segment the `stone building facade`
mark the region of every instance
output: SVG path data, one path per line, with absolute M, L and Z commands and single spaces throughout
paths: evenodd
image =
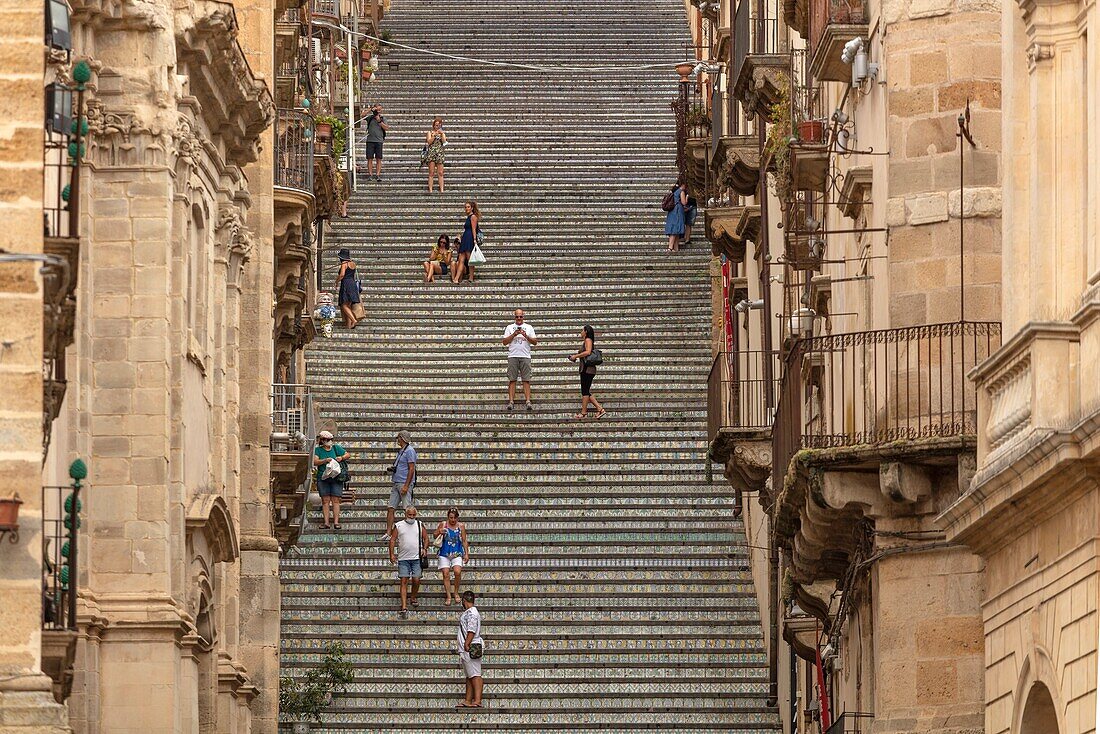
M 339 204 L 341 179 L 332 155 L 315 156 L 307 90 L 293 98 L 298 148 L 279 138 L 276 73 L 288 69 L 276 39 L 291 15 L 307 49 L 314 3 L 265 0 L 129 3 L 129 2 L 1 3 L 4 101 L 3 196 L 6 226 L 0 261 L 0 294 L 5 314 L 0 385 L 13 399 L 4 410 L 2 506 L 20 496 L 19 534 L 0 529 L 0 588 L 8 601 L 0 612 L 0 730 L 111 732 L 137 731 L 214 732 L 276 731 L 278 724 L 279 556 L 294 542 L 308 484 L 313 424 L 310 399 L 304 381 L 302 349 L 315 335 L 312 318 L 318 235 Z M 69 549 L 69 464 L 78 457 L 90 468 L 79 497 L 78 541 Z M 313 59 L 294 56 L 308 82 Z M 81 95 L 68 94 L 87 73 Z M 69 102 L 78 121 L 69 127 Z
M 1001 127 L 1000 12 L 993 6 L 961 2 L 748 2 L 699 3 L 698 13 L 713 15 L 710 58 L 724 63 L 711 85 L 707 164 L 687 171 L 690 186 L 706 193 L 705 228 L 714 250 L 715 302 L 721 304 L 710 390 L 711 454 L 740 496 L 759 601 L 767 619 L 774 697 L 790 732 L 845 731 L 977 732 L 983 730 L 983 556 L 946 536 L 938 517 L 965 492 L 975 471 L 979 400 L 966 375 L 999 348 L 1001 296 Z
M 973 373 L 979 390 L 978 467 L 969 489 L 940 517 L 951 539 L 969 546 L 985 560 L 982 614 L 985 648 L 985 732 L 1019 734 L 1093 732 L 1100 726 L 1097 692 L 1100 661 L 1100 507 L 1097 468 L 1100 409 L 1100 215 L 1097 132 L 1098 19 L 1096 6 L 1075 2 L 1044 4 L 1021 2 L 1002 6 L 1003 138 L 1005 142 L 1003 267 L 1002 272 L 1005 345 Z

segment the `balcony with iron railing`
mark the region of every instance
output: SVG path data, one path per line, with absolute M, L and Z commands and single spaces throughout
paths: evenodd
M 868 13 L 866 0 L 807 0 L 807 14 L 808 28 L 807 43 L 810 76 L 817 82 L 832 81 L 844 82 L 851 79 L 850 67 L 842 60 L 843 46 L 854 38 L 866 38 L 868 33 Z
M 681 178 L 686 184 L 691 195 L 701 200 L 706 198 L 708 191 L 708 158 L 712 121 L 711 114 L 709 84 L 697 78 L 688 77 L 680 79 L 679 96 L 671 104 L 676 116 L 678 166 Z
M 275 124 L 275 172 L 274 181 L 277 195 L 280 189 L 296 193 L 300 196 L 313 197 L 313 119 L 306 111 L 291 109 L 278 109 Z
M 760 492 L 771 471 L 771 435 L 774 411 L 774 401 L 778 392 L 776 355 L 773 351 L 748 351 L 720 352 L 714 359 L 708 379 L 708 436 L 711 459 L 725 465 L 725 474 L 736 490 L 736 501 L 739 508 L 741 494 L 745 492 Z
M 785 35 L 780 33 L 779 6 L 771 0 L 739 0 L 733 19 L 733 52 L 731 70 L 734 97 L 740 102 L 747 117 L 768 116 L 772 107 L 780 101 L 785 85 L 789 84 L 790 63 Z
M 976 443 L 976 391 L 967 374 L 1000 346 L 1000 323 L 963 321 L 797 339 L 783 360 L 783 372 L 772 437 L 775 538 L 790 552 L 791 569 L 799 583 L 843 575 L 857 535 L 855 528 L 867 517 L 933 517 L 941 506 L 955 498 L 968 476 Z
M 792 137 L 790 145 L 790 178 L 793 190 L 824 192 L 829 178 L 830 159 L 829 142 L 829 131 L 825 106 L 825 95 L 821 83 L 815 80 L 809 72 L 807 53 L 803 48 L 791 52 L 792 82 L 790 93 L 790 108 Z
M 295 543 L 301 530 L 301 520 L 313 475 L 313 454 L 316 438 L 315 414 L 310 385 L 302 384 L 274 383 L 271 389 L 271 415 L 272 429 L 270 441 L 271 476 L 275 514 L 275 534 L 282 548 L 286 549 Z
M 311 0 L 311 14 L 314 23 L 333 27 L 334 28 L 340 24 L 341 18 L 341 0 Z
M 856 712 L 845 712 L 838 715 L 825 731 L 825 734 L 870 734 L 874 721 L 874 715 L 870 713 Z
M 65 486 L 42 486 L 42 617 L 41 650 L 42 670 L 53 679 L 53 695 L 59 703 L 67 699 L 71 691 L 78 630 L 77 605 L 77 585 L 79 568 L 78 553 L 81 525 L 81 491 L 87 471 L 82 461 L 76 460 L 70 466 L 71 485 Z

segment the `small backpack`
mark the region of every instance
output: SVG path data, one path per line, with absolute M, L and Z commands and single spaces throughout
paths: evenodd
M 674 189 L 665 195 L 662 201 L 662 209 L 667 212 L 673 211 L 675 207 L 675 196 L 676 190 Z

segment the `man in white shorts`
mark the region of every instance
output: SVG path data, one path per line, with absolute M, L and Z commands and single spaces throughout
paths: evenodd
M 531 383 L 531 347 L 537 345 L 538 341 L 533 327 L 525 323 L 523 309 L 517 309 L 514 313 L 514 323 L 508 325 L 504 331 L 503 344 L 508 347 L 508 401 L 507 406 L 509 411 L 514 409 L 515 392 L 517 379 L 522 382 L 527 411 L 532 411 L 530 381 Z
M 479 612 L 475 605 L 475 594 L 469 590 L 462 593 L 462 602 L 465 609 L 460 617 L 457 638 L 460 663 L 466 678 L 465 700 L 455 706 L 458 708 L 481 708 L 483 686 L 481 654 L 472 658 L 470 652 L 472 648 L 483 651 L 484 643 L 480 635 L 481 620 Z

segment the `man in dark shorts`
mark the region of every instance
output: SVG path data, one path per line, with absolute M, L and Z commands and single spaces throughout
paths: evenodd
M 366 138 L 366 153 L 368 177 L 372 177 L 376 180 L 381 181 L 381 173 L 384 141 L 388 128 L 382 113 L 382 106 L 376 103 L 371 109 L 371 113 L 366 122 L 367 133 Z

